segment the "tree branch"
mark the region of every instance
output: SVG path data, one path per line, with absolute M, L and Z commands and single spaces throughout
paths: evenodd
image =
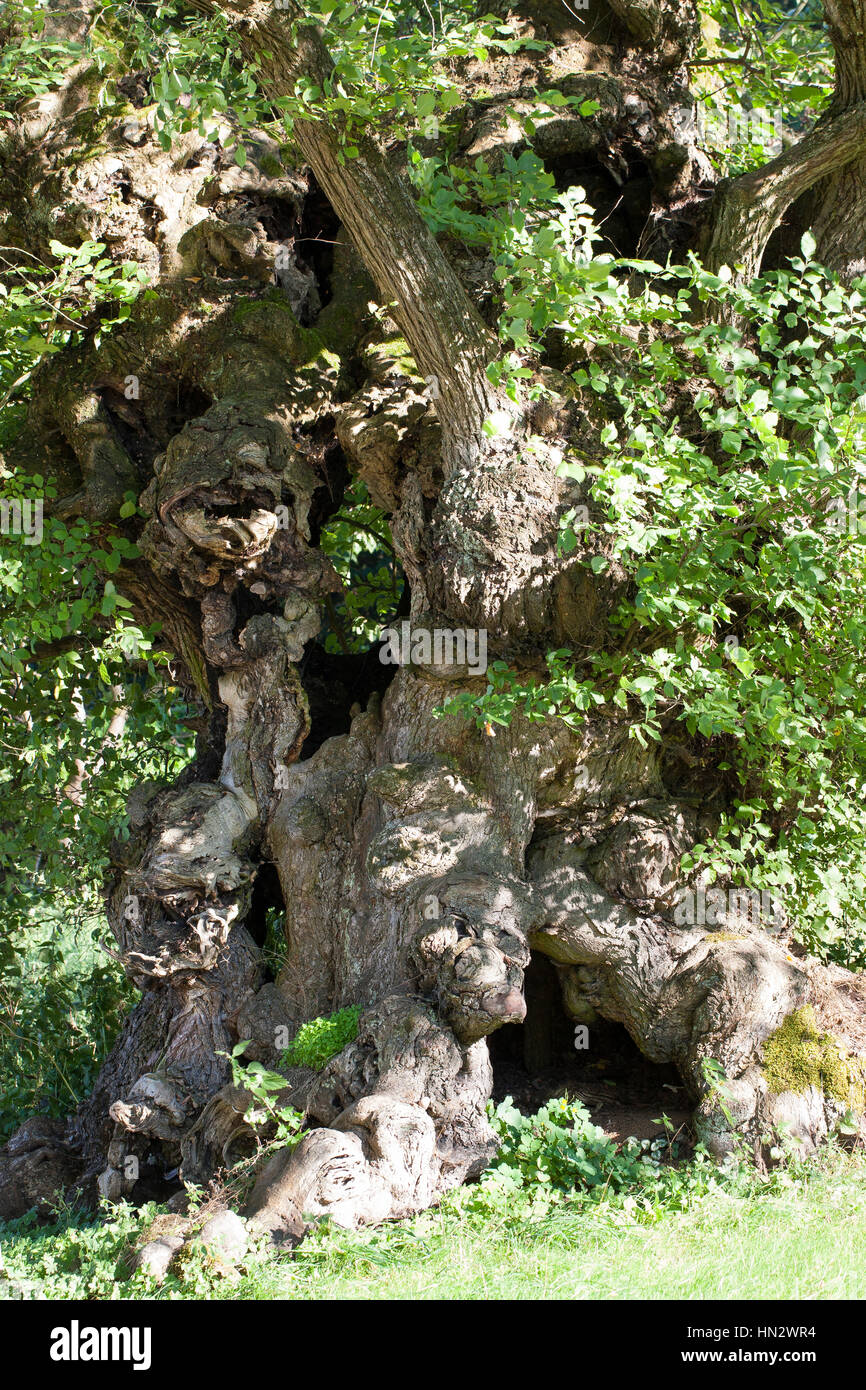
M 866 96 L 866 0 L 824 0 L 824 8 L 830 39 L 835 53 L 835 89 L 832 111 L 836 111 L 862 101 Z
M 838 168 L 815 188 L 803 215 L 810 221 L 816 238 L 818 258 L 848 282 L 866 270 L 866 153 L 861 151 L 859 157 Z M 829 35 L 834 51 L 834 93 L 828 114 L 833 117 L 866 101 L 866 0 L 823 0 Z
M 866 152 L 866 102 L 861 102 L 815 129 L 771 162 L 733 181 L 721 184 L 714 200 L 708 243 L 704 252 L 704 261 L 709 269 L 716 270 L 723 264 L 742 264 L 744 279 L 757 273 L 767 241 L 791 204 L 820 180 Z
M 369 137 L 351 138 L 359 155 L 346 158 L 340 118 L 327 119 L 295 119 L 294 137 L 356 248 L 385 302 L 397 301 L 396 316 L 422 375 L 438 379 L 438 409 L 446 443 L 446 456 L 462 453 L 478 438 L 483 423 L 493 406 L 493 394 L 485 369 L 498 353 L 498 342 L 476 312 L 457 277 L 419 213 L 415 203 L 394 162 Z M 235 28 L 244 55 L 256 62 L 261 89 L 274 101 L 293 95 L 301 77 L 326 91 L 334 66 L 318 30 L 308 25 L 299 9 L 279 12 L 266 0 L 234 0 L 226 11 Z M 216 0 L 192 0 L 193 7 L 211 14 L 218 8 Z M 300 22 L 292 34 L 292 15 Z

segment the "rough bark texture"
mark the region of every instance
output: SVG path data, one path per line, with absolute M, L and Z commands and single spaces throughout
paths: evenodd
M 286 1072 L 287 1095 L 307 1112 L 309 1133 L 261 1172 L 247 1214 L 277 1238 L 297 1238 L 307 1213 L 354 1225 L 416 1211 L 484 1168 L 494 1150 L 485 1108 L 492 1082 L 486 1035 L 524 1017 L 523 975 L 532 951 L 558 963 L 565 1012 L 580 1019 L 588 1007 L 623 1024 L 648 1058 L 679 1067 L 702 1133 L 722 1153 L 733 1140 L 706 1086 L 703 1061 L 717 1059 L 730 1076 L 736 1124 L 756 1146 L 781 1118 L 813 1144 L 845 1106 L 823 1093 L 773 1095 L 761 1064 L 763 1043 L 808 1000 L 850 1053 L 859 1050 L 860 982 L 822 968 L 750 920 L 724 932 L 676 925 L 673 909 L 683 852 L 710 833 L 721 808 L 718 777 L 673 743 L 644 751 L 629 737 L 626 718 L 590 720 L 579 734 L 558 723 L 482 731 L 456 717 L 434 718 L 447 693 L 484 687 L 465 667 L 415 664 L 365 688 L 366 708 L 342 709 L 337 732 L 316 736 L 328 704 L 308 668 L 324 609 L 339 584 L 316 539 L 353 472 L 389 515 L 416 626 L 487 629 L 490 653 L 533 666 L 553 646 L 587 649 L 602 638 L 618 584 L 557 553 L 558 516 L 581 495 L 558 474 L 556 449 L 569 439 L 597 448 L 592 412 L 568 395 L 496 444 L 480 428 L 494 401 L 483 370 L 495 353 L 488 265 L 426 232 L 400 174 L 401 150 L 363 147 L 360 159 L 338 164 L 333 129 L 298 124 L 299 168 L 276 174 L 277 152 L 262 135 L 243 171 L 191 134 L 167 155 L 154 143 L 147 112 L 118 99 L 96 118 L 85 72 L 8 138 L 0 195 L 5 243 L 43 254 L 49 237 L 98 236 L 151 270 L 157 292 L 116 335 L 53 358 L 39 378 L 24 451 L 61 482 L 64 512 L 110 521 L 130 485 L 142 498 L 141 559 L 118 573 L 117 584 L 164 633 L 207 717 L 197 760 L 175 786 L 142 785 L 130 798 L 130 839 L 116 848 L 106 902 L 120 957 L 142 995 L 90 1099 L 65 1131 L 31 1120 L 10 1145 L 0 1173 L 0 1215 L 23 1209 L 75 1177 L 113 1198 L 133 1189 L 129 1156 L 202 1182 L 246 1148 L 246 1096 L 231 1084 L 224 1052 L 249 1037 L 252 1056 L 277 1066 L 279 1032 L 348 1004 L 364 1007 L 358 1037 L 320 1073 Z M 711 166 L 673 127 L 698 26 L 691 6 L 592 2 L 585 27 L 532 6 L 537 32 L 556 39 L 555 82 L 569 95 L 595 96 L 602 111 L 586 120 L 569 110 L 540 125 L 534 146 L 564 182 L 614 182 L 629 206 L 634 249 L 661 254 L 694 238 Z M 845 160 L 846 180 L 864 139 L 862 92 L 854 79 L 843 108 L 793 152 L 720 195 L 709 245 L 718 260 L 734 240 L 751 265 L 792 199 Z M 505 110 L 530 106 L 550 56 L 524 55 L 466 68 L 460 158 L 498 160 L 524 138 Z M 285 16 L 246 2 L 233 10 L 249 53 L 268 50 L 263 79 L 274 96 L 328 60 L 311 31 L 293 49 Z M 266 981 L 251 917 L 256 881 L 274 865 L 286 909 L 287 959 L 278 980 Z M 394 302 L 419 375 L 391 350 L 370 302 Z M 326 216 L 334 250 L 329 270 L 303 256 Z M 295 263 L 277 268 L 277 249 L 297 235 Z M 123 381 L 139 377 L 140 398 L 126 401 Z M 438 401 L 422 388 L 425 375 L 439 378 Z

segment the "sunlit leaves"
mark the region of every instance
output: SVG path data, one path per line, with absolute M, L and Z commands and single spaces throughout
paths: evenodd
M 341 591 L 328 606 L 324 643 L 327 651 L 348 653 L 363 651 L 376 641 L 395 613 L 403 590 L 403 576 L 394 554 L 387 520 L 383 512 L 371 503 L 365 485 L 356 479 L 347 490 L 341 506 L 327 522 L 320 539 L 321 550 L 328 556 L 342 583 Z

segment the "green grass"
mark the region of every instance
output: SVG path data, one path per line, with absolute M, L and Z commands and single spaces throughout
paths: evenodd
M 842 1174 L 817 1176 L 776 1194 L 739 1196 L 719 1191 L 697 1200 L 693 1209 L 665 1214 L 647 1225 L 618 1206 L 555 1211 L 540 1221 L 477 1220 L 465 1222 L 449 1210 L 416 1219 L 404 1233 L 399 1226 L 384 1232 L 329 1238 L 320 1252 L 301 1253 L 285 1271 L 282 1298 L 539 1299 L 851 1299 L 866 1295 L 866 1165 Z
M 26 1220 L 0 1233 L 5 1272 L 11 1278 L 37 1280 L 48 1298 L 219 1298 L 252 1300 L 431 1299 L 860 1299 L 866 1294 L 866 1163 L 831 1152 L 819 1165 L 798 1165 L 764 1180 L 744 1172 L 728 1176 L 683 1167 L 675 1195 L 660 1205 L 639 1189 L 593 1198 L 591 1193 L 549 1196 L 518 1194 L 498 1211 L 481 1210 L 484 1186 L 461 1190 L 436 1210 L 373 1231 L 352 1233 L 326 1228 L 310 1236 L 293 1257 L 251 1256 L 235 1278 L 218 1277 L 191 1263 L 182 1279 L 170 1277 L 161 1288 L 140 1276 L 128 1281 L 117 1276 L 117 1262 L 142 1223 L 142 1213 L 120 1207 L 101 1225 L 80 1225 L 67 1217 L 48 1230 Z

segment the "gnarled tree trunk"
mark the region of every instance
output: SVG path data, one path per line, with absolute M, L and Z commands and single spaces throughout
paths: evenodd
M 337 579 L 317 540 L 353 474 L 387 513 L 407 585 L 411 628 L 485 630 L 489 656 L 538 665 L 552 646 L 589 650 L 600 641 L 618 590 L 556 547 L 560 514 L 581 499 L 556 468 L 563 444 L 577 437 L 594 447 L 593 413 L 563 396 L 540 423 L 497 399 L 485 372 L 498 344 L 484 311 L 490 266 L 462 250 L 439 246 L 420 218 L 400 168 L 403 151 L 362 144 L 358 158 L 341 163 L 337 127 L 298 122 L 299 167 L 275 175 L 275 151 L 263 136 L 243 170 L 191 133 L 168 155 L 120 91 L 98 151 L 70 165 L 68 142 L 85 143 L 91 90 L 80 72 L 23 125 L 0 182 L 4 242 L 41 255 L 50 232 L 16 195 L 25 186 L 58 210 L 58 237 L 96 236 L 150 269 L 156 291 L 116 334 L 52 358 L 38 379 L 25 448 L 62 484 L 64 511 L 112 523 L 130 486 L 147 516 L 136 536 L 142 556 L 117 574 L 117 585 L 162 632 L 209 717 L 196 760 L 175 786 L 142 785 L 130 799 L 130 839 L 116 847 L 107 905 L 119 955 L 141 995 L 90 1099 L 63 1134 L 32 1120 L 8 1147 L 0 1192 L 7 1213 L 84 1174 L 111 1198 L 129 1191 L 149 1161 L 204 1181 L 243 1145 L 245 1100 L 231 1084 L 226 1052 L 249 1037 L 253 1055 L 276 1066 L 280 1039 L 314 1016 L 361 1004 L 359 1036 L 319 1073 L 287 1073 L 287 1086 L 311 1123 L 299 1147 L 277 1155 L 259 1178 L 248 1212 L 272 1233 L 297 1234 L 306 1212 L 356 1225 L 416 1211 L 484 1168 L 495 1148 L 485 1110 L 492 1084 L 487 1035 L 524 1017 L 523 975 L 533 952 L 556 962 L 566 1012 L 579 1019 L 587 1007 L 624 1025 L 646 1057 L 678 1067 L 703 1136 L 721 1153 L 734 1139 L 707 1087 L 705 1061 L 725 1067 L 735 1125 L 755 1146 L 782 1119 L 813 1144 L 845 1106 L 818 1092 L 773 1094 L 761 1064 L 765 1041 L 808 1001 L 854 1054 L 864 1005 L 859 980 L 824 968 L 750 920 L 725 933 L 675 921 L 680 858 L 714 828 L 720 779 L 676 740 L 643 749 L 629 737 L 627 716 L 589 718 L 578 733 L 557 722 L 480 730 L 460 717 L 434 715 L 449 694 L 484 688 L 466 664 L 417 660 L 392 672 L 377 663 L 362 692 L 337 689 L 340 659 L 309 660 Z M 857 83 L 822 127 L 767 168 L 708 197 L 709 163 L 674 126 L 699 30 L 693 6 L 591 1 L 585 24 L 556 7 L 526 7 L 538 30 L 557 41 L 558 86 L 601 102 L 596 117 L 566 109 L 539 126 L 534 147 L 564 181 L 616 182 L 629 210 L 634 251 L 703 244 L 717 265 L 732 255 L 753 269 L 786 210 L 821 179 L 827 206 L 858 182 L 866 136 Z M 329 62 L 320 38 L 257 0 L 237 0 L 229 11 L 271 97 L 291 91 L 299 73 L 321 77 Z M 505 116 L 511 104 L 529 109 L 547 57 L 528 52 L 520 76 L 504 60 L 488 99 L 472 102 L 469 65 L 459 158 L 518 150 L 524 135 Z M 286 913 L 287 959 L 277 980 L 264 979 L 256 886 L 275 870 Z M 390 305 L 418 371 L 410 374 L 369 304 Z M 335 243 L 331 265 L 303 255 L 323 228 Z M 510 428 L 490 439 L 482 426 L 494 409 L 510 415 Z M 277 250 L 293 237 L 298 254 L 289 272 L 277 268 Z M 836 0 L 826 7 L 838 32 L 850 38 Z M 858 262 L 849 245 L 834 259 L 847 270 Z M 138 377 L 138 398 L 124 398 L 127 377 Z

